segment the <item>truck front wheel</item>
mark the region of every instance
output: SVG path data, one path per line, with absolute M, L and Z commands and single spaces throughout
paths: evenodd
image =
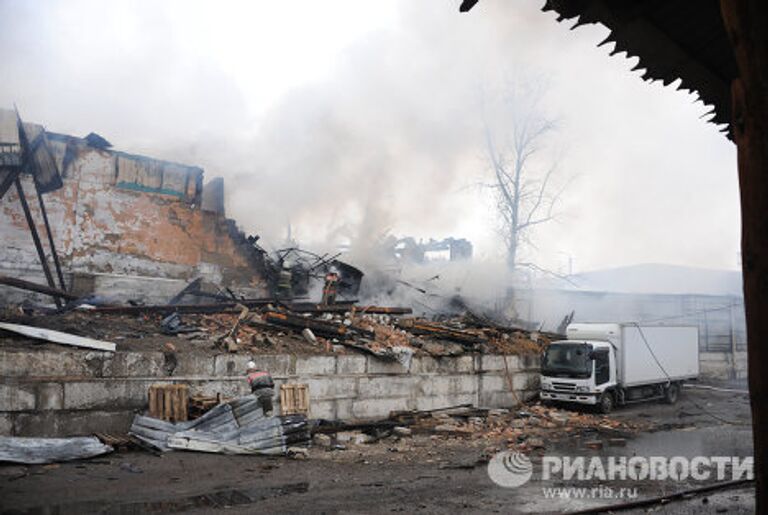
M 598 407 L 600 412 L 604 414 L 608 414 L 613 410 L 614 404 L 614 398 L 612 392 L 604 392 L 601 396 L 599 400 Z
M 665 388 L 664 395 L 664 402 L 668 404 L 674 404 L 677 402 L 679 395 L 679 385 L 676 383 L 672 383 L 667 387 Z

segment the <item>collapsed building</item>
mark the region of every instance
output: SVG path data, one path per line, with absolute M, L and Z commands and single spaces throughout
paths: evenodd
M 388 241 L 391 247 L 387 250 L 399 261 L 421 264 L 437 261 L 460 261 L 471 260 L 473 253 L 473 247 L 471 242 L 463 238 L 459 239 L 451 237 L 440 240 L 430 239 L 426 242 L 420 240 L 416 241 L 412 236 Z
M 23 123 L 24 135 L 18 129 L 16 112 L 0 109 L 0 147 L 5 165 L 20 161 L 23 138 L 29 138 L 30 148 L 43 149 L 49 159 L 43 168 L 50 177 L 45 179 L 25 169 L 17 176 L 22 188 L 13 188 L 12 167 L 6 165 L 2 179 L 0 229 L 4 242 L 0 250 L 0 274 L 40 282 L 44 279 L 44 269 L 36 254 L 19 192 L 27 191 L 29 212 L 37 225 L 50 227 L 51 244 L 44 253 L 60 267 L 68 289 L 77 295 L 100 294 L 118 298 L 140 296 L 149 301 L 164 300 L 178 291 L 193 277 L 202 277 L 224 287 L 237 287 L 245 296 L 256 297 L 265 295 L 266 286 L 263 254 L 255 249 L 224 211 L 224 180 L 216 177 L 204 184 L 204 171 L 200 168 L 114 150 L 104 138 L 92 133 L 83 138 L 45 131 L 41 125 Z M 13 289 L 3 289 L 1 301 L 10 302 Z M 32 191 L 37 191 L 40 202 L 33 200 Z M 48 201 L 47 213 L 42 201 L 43 195 Z

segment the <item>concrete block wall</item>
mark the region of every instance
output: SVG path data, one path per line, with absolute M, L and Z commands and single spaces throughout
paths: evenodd
M 263 369 L 270 371 L 278 385 L 285 383 L 305 383 L 309 385 L 311 417 L 350 420 L 385 417 L 393 410 L 432 409 L 467 403 L 491 407 L 510 407 L 534 394 L 538 385 L 538 359 L 513 356 L 504 356 L 482 355 L 441 358 L 415 357 L 407 368 L 397 362 L 384 361 L 372 356 L 352 355 L 309 356 L 178 353 L 175 360 L 161 352 L 120 352 L 112 353 L 76 350 L 51 351 L 31 349 L 26 351 L 0 350 L 0 435 L 35 436 L 62 436 L 106 432 L 126 432 L 135 413 L 146 409 L 148 388 L 155 382 L 188 383 L 192 394 L 236 396 L 249 393 L 244 375 L 247 362 L 252 359 Z

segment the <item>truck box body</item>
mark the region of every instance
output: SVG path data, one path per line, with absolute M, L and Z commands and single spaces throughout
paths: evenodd
M 594 340 L 601 341 L 609 341 L 616 350 L 618 383 L 625 388 L 663 382 L 669 380 L 676 381 L 698 377 L 699 371 L 698 328 L 687 326 L 639 326 L 635 324 L 572 324 L 568 328 L 567 335 L 569 340 L 586 341 Z

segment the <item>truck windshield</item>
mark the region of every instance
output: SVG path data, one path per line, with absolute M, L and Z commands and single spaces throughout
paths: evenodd
M 541 373 L 546 376 L 559 377 L 584 378 L 591 376 L 591 362 L 589 355 L 592 349 L 591 345 L 584 343 L 575 343 L 555 342 L 548 347 L 543 356 L 541 367 Z

